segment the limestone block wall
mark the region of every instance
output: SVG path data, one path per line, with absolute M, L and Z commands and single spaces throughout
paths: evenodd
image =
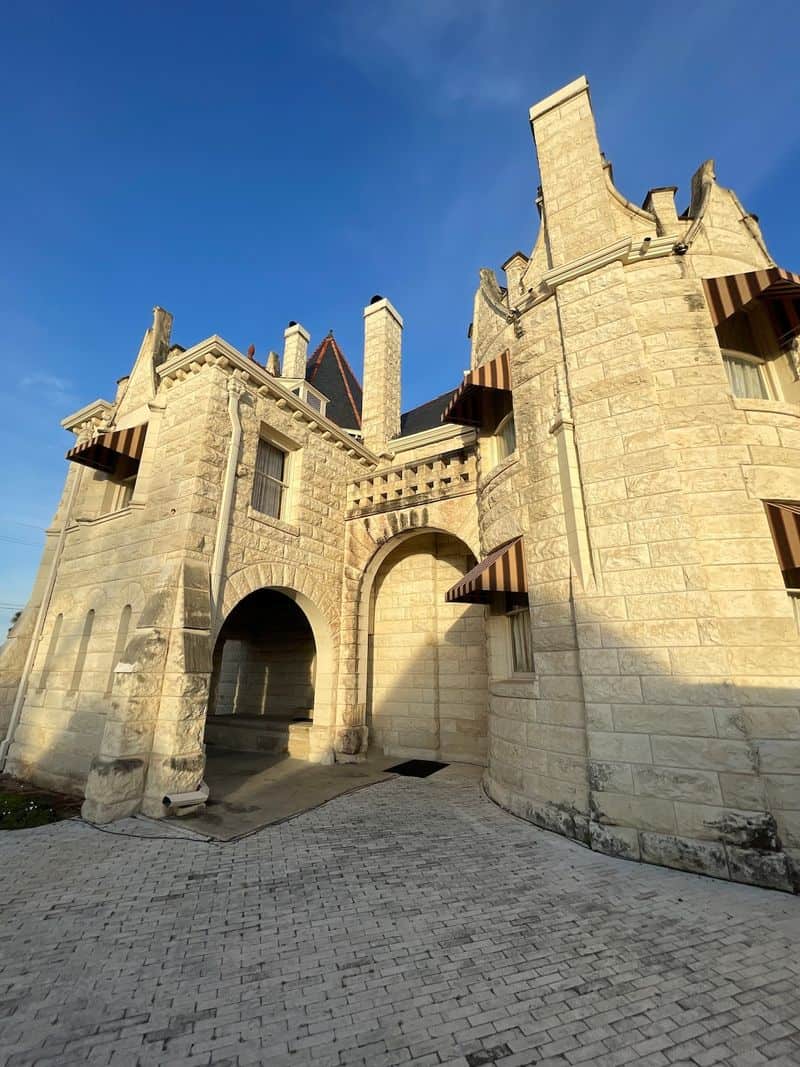
M 10 631 L 0 649 L 0 735 L 5 736 L 12 714 L 30 645 L 33 640 L 37 619 L 56 553 L 60 532 L 64 523 L 73 485 L 79 473 L 77 469 L 68 470 L 62 495 L 51 524 L 46 533 L 45 544 L 30 597 L 19 618 Z
M 9 771 L 30 780 L 75 793 L 83 790 L 92 761 L 100 751 L 109 716 L 114 724 L 129 717 L 129 711 L 116 700 L 114 670 L 127 654 L 121 642 L 121 621 L 126 608 L 130 608 L 126 642 L 137 641 L 137 631 L 150 628 L 150 622 L 142 617 L 149 599 L 148 592 L 154 589 L 161 609 L 175 593 L 164 587 L 165 558 L 183 555 L 196 501 L 194 491 L 195 475 L 202 462 L 202 427 L 209 396 L 209 382 L 195 377 L 176 390 L 166 405 L 153 408 L 140 473 L 131 506 L 114 513 L 102 514 L 102 495 L 91 472 L 71 465 L 70 477 L 81 476 L 81 489 L 75 503 L 48 615 L 32 672 L 26 700 L 9 759 Z M 140 702 L 136 715 L 150 726 L 141 725 L 140 735 L 146 734 L 156 717 L 164 664 L 139 662 L 143 687 L 153 694 L 146 711 Z M 87 619 L 92 612 L 91 630 L 87 634 Z M 153 466 L 152 458 L 157 452 L 161 461 Z M 141 743 L 130 738 L 126 743 L 136 747 Z M 59 617 L 57 640 L 52 641 Z
M 486 756 L 487 708 L 487 676 L 484 620 L 485 610 L 481 605 L 445 604 L 445 592 L 467 571 L 472 557 L 467 547 L 454 538 L 441 534 L 423 533 L 402 542 L 384 561 L 375 579 L 370 664 L 371 742 L 388 755 L 484 764 Z
M 579 837 L 605 851 L 786 889 L 796 882 L 798 782 L 798 632 L 794 606 L 783 587 L 761 501 L 799 498 L 794 433 L 798 414 L 790 405 L 732 399 L 699 277 L 755 268 L 765 263 L 760 237 L 731 215 L 731 198 L 711 196 L 702 232 L 708 238 L 695 266 L 693 255 L 603 260 L 602 250 L 619 238 L 622 198 L 605 201 L 595 164 L 575 166 L 574 146 L 594 144 L 584 129 L 591 113 L 573 100 L 536 121 L 550 268 L 571 255 L 577 262 L 549 284 L 554 298 L 523 314 L 508 342 L 515 372 L 515 409 L 539 436 L 531 471 L 538 474 L 521 493 L 530 506 L 525 532 L 536 676 L 525 698 L 497 683 L 487 783 L 494 797 L 520 813 Z M 559 424 L 572 427 L 588 559 L 576 535 L 564 483 Z M 558 311 L 555 331 L 562 354 L 549 363 L 526 351 L 530 317 L 551 304 Z M 484 530 L 515 499 L 498 481 L 478 497 Z M 527 362 L 540 372 L 530 395 L 518 367 Z M 635 208 L 627 221 L 627 233 L 640 232 L 647 215 Z M 547 376 L 554 377 L 557 411 L 548 415 Z M 555 704 L 565 719 L 554 728 L 543 720 Z M 720 233 L 720 259 L 714 263 L 710 247 L 715 225 Z M 540 283 L 529 269 L 525 279 L 535 293 Z M 572 770 L 573 792 L 563 788 Z
M 563 361 L 556 301 L 551 298 L 535 305 L 523 315 L 518 330 L 496 314 L 492 321 L 484 314 L 481 331 L 472 331 L 477 363 L 494 357 L 506 347 L 510 352 L 517 445 L 516 455 L 495 465 L 492 443 L 487 434 L 482 441 L 479 504 L 482 553 L 523 532 L 528 584 L 535 676 L 512 676 L 510 662 L 510 630 L 502 614 L 489 619 L 490 711 L 487 786 L 498 802 L 546 826 L 588 841 L 589 803 L 586 724 L 573 597 L 573 568 L 567 531 L 571 498 L 565 492 L 556 438 L 551 431 L 562 413 L 556 374 Z M 544 243 L 539 239 L 530 262 L 542 270 Z M 526 287 L 534 284 L 529 268 Z
M 314 724 L 311 741 L 313 758 L 331 751 L 336 720 L 336 690 L 341 622 L 341 593 L 344 563 L 344 529 L 347 484 L 366 469 L 362 461 L 342 447 L 311 418 L 297 417 L 297 412 L 253 389 L 248 402 L 242 405 L 242 442 L 225 564 L 223 598 L 233 606 L 240 593 L 251 593 L 255 574 L 267 575 L 270 586 L 304 591 L 319 609 L 320 621 L 311 620 L 317 654 Z M 260 436 L 265 436 L 289 453 L 287 506 L 280 520 L 255 512 L 251 504 L 256 453 Z M 227 421 L 226 398 L 219 394 L 212 420 L 221 438 Z M 215 621 L 217 631 L 224 621 L 227 605 Z

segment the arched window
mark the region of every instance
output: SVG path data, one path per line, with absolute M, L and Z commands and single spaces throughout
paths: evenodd
M 95 611 L 92 608 L 87 614 L 84 623 L 73 673 L 69 693 L 75 693 L 79 688 L 94 622 Z
M 497 458 L 498 462 L 502 461 L 513 453 L 516 448 L 516 436 L 513 412 L 503 419 L 498 426 L 496 431 L 497 449 Z
M 43 691 L 47 686 L 48 679 L 55 657 L 61 629 L 63 621 L 63 614 L 58 614 L 54 623 L 47 652 L 38 687 L 38 691 Z
M 117 665 L 124 653 L 128 638 L 132 610 L 130 605 L 125 605 L 121 612 L 113 654 L 104 695 L 108 696 L 112 692 L 115 670 Z

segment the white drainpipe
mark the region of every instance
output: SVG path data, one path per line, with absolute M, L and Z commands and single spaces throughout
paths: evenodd
M 219 598 L 222 581 L 224 560 L 226 551 L 235 486 L 237 465 L 242 433 L 239 405 L 241 396 L 245 391 L 245 386 L 239 377 L 235 375 L 228 379 L 228 412 L 232 429 L 220 503 L 214 550 L 211 567 L 211 597 L 212 611 L 216 617 L 219 607 Z
M 4 770 L 8 754 L 19 720 L 26 695 L 30 675 L 38 649 L 50 605 L 73 507 L 81 483 L 83 468 L 78 467 L 67 501 L 60 532 L 30 642 L 5 738 L 0 745 L 0 774 Z

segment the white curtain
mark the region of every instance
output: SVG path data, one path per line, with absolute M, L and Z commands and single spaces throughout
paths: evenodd
M 725 355 L 724 360 L 729 382 L 734 396 L 744 398 L 768 399 L 768 395 L 765 387 L 762 370 L 759 364 L 737 357 Z

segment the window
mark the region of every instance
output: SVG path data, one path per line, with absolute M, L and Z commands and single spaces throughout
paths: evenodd
M 508 616 L 510 627 L 512 669 L 514 673 L 534 673 L 530 616 L 530 609 L 526 606 L 512 612 Z
M 766 384 L 763 366 L 759 360 L 747 356 L 728 352 L 723 352 L 723 358 L 732 394 L 736 397 L 743 398 L 770 399 Z
M 135 464 L 126 456 L 120 456 L 113 472 L 99 475 L 104 482 L 104 486 L 101 503 L 100 514 L 105 515 L 119 511 L 128 506 L 133 495 L 137 477 L 139 463 L 135 460 Z
M 252 498 L 252 507 L 263 514 L 276 518 L 281 518 L 285 509 L 285 502 L 288 485 L 286 480 L 287 454 L 266 440 L 260 439 L 257 450 Z
M 110 695 L 112 691 L 116 665 L 121 659 L 127 644 L 131 615 L 131 605 L 126 605 L 123 609 L 120 617 L 112 660 L 105 691 L 106 696 Z
M 69 691 L 70 693 L 74 693 L 79 689 L 93 627 L 95 614 L 94 610 L 90 610 L 86 616 L 81 636 Z
M 56 654 L 61 629 L 63 622 L 63 614 L 58 614 L 54 624 L 49 643 L 44 665 L 38 687 L 38 691 L 43 691 L 46 687 Z
M 516 437 L 514 417 L 512 412 L 500 423 L 496 431 L 497 447 L 497 458 L 499 462 L 511 455 L 516 450 Z
M 788 501 L 765 501 L 764 503 L 777 556 L 786 588 L 793 591 L 800 590 L 800 502 Z

